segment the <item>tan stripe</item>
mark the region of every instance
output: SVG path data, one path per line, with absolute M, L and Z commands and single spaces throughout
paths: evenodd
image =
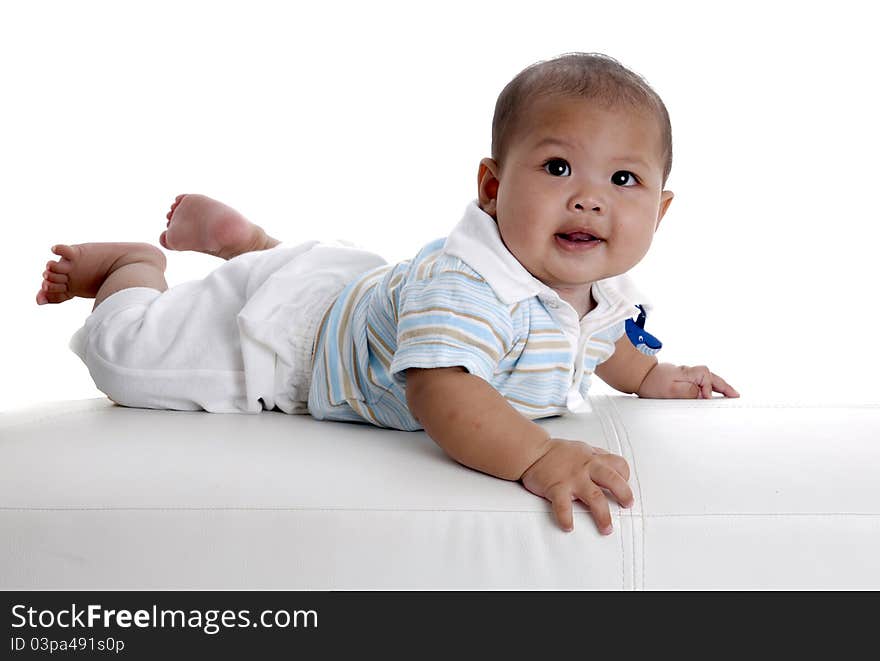
M 389 282 L 389 289 L 393 290 L 400 282 L 403 278 L 405 274 L 405 270 L 400 270 Z
M 323 374 L 325 379 L 326 391 L 326 400 L 331 406 L 335 404 L 332 397 L 330 382 L 331 383 L 329 376 L 330 372 L 329 359 L 329 355 L 325 346 L 323 354 L 324 368 Z
M 457 339 L 466 344 L 474 346 L 490 356 L 493 362 L 497 363 L 499 360 L 499 355 L 493 348 L 486 345 L 463 333 L 443 327 L 438 327 L 430 326 L 428 327 L 421 327 L 417 329 L 403 333 L 399 337 L 400 343 L 411 338 L 416 338 L 429 336 L 437 333 Z M 416 344 L 432 344 L 433 342 L 421 342 Z
M 416 275 L 416 280 L 422 280 L 433 276 L 433 269 L 436 263 L 437 258 L 440 253 L 436 251 L 425 256 L 418 268 Z
M 556 409 L 560 407 L 554 405 L 536 406 L 533 404 L 507 396 L 505 396 L 505 399 L 510 402 L 518 404 L 530 409 L 541 412 L 548 412 Z
M 513 344 L 513 346 L 503 355 L 501 360 L 514 359 L 518 360 L 522 356 L 525 345 L 524 341 L 520 340 Z
M 391 302 L 391 306 L 395 323 L 398 321 L 398 302 L 399 296 L 398 287 L 404 277 L 405 273 L 401 271 L 396 274 L 389 283 L 388 294 Z
M 374 412 L 368 405 L 358 400 L 353 400 L 348 402 L 349 406 L 360 416 L 373 424 L 384 428 L 384 425 L 379 424 Z
M 521 412 L 527 419 L 532 420 L 554 416 L 564 415 L 567 411 L 567 409 L 560 407 L 555 407 L 551 408 L 546 408 L 543 410 L 535 412 Z
M 453 273 L 458 274 L 477 282 L 484 283 L 486 282 L 484 278 L 475 276 L 469 273 L 463 271 L 457 270 L 448 270 L 443 273 Z
M 376 354 L 386 369 L 390 368 L 390 360 L 386 360 L 386 356 L 393 356 L 393 352 L 389 346 L 385 343 L 372 327 L 369 323 L 367 327 L 368 332 L 379 346 L 381 346 L 386 355 L 383 355 L 377 352 Z
M 500 370 L 496 372 L 497 374 L 514 373 L 526 373 L 535 374 L 539 373 L 562 372 L 568 374 L 570 371 L 570 367 L 566 365 L 559 365 L 554 367 L 544 368 L 518 368 L 511 370 Z
M 434 312 L 443 312 L 452 314 L 456 316 L 473 320 L 480 323 L 490 330 L 503 348 L 505 346 L 504 339 L 497 333 L 495 329 L 485 318 L 463 312 L 455 309 L 440 307 L 432 307 L 406 313 L 403 317 L 414 316 Z
M 566 341 L 544 341 L 542 342 L 527 342 L 525 351 L 528 351 L 550 349 L 570 349 L 571 347 L 570 343 Z
M 554 334 L 560 336 L 565 336 L 562 332 L 556 329 L 529 329 L 529 336 L 543 334 Z
M 584 352 L 586 356 L 598 359 L 609 355 L 609 351 L 604 351 L 590 350 L 589 348 Z

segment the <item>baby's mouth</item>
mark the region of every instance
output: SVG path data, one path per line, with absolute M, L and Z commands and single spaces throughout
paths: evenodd
M 576 243 L 593 243 L 602 241 L 603 240 L 587 233 L 581 232 L 574 232 L 570 233 L 557 233 L 555 236 L 567 242 Z

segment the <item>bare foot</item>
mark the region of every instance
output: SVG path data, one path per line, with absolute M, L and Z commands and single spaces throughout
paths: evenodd
M 60 260 L 47 262 L 41 287 L 36 297 L 37 304 L 60 303 L 75 297 L 95 298 L 109 274 L 123 266 L 135 263 L 145 263 L 155 267 L 164 272 L 166 260 L 164 254 L 157 247 L 142 243 L 88 243 L 72 245 L 60 244 L 52 247 L 52 253 L 61 256 Z
M 166 216 L 168 229 L 161 234 L 159 241 L 162 246 L 171 250 L 191 250 L 209 254 L 228 259 L 246 252 L 267 249 L 279 243 L 267 235 L 263 229 L 252 223 L 234 209 L 216 200 L 200 194 L 183 194 L 176 197 L 169 212 Z

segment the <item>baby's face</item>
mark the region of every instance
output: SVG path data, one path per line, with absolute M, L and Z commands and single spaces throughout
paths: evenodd
M 655 231 L 672 198 L 672 192 L 662 190 L 663 165 L 659 126 L 655 118 L 646 113 L 620 109 L 602 109 L 587 100 L 552 97 L 535 102 L 517 131 L 500 173 L 493 160 L 484 158 L 480 170 L 480 203 L 483 210 L 495 217 L 505 246 L 532 275 L 560 293 L 566 300 L 589 293 L 591 282 L 627 272 L 647 254 Z M 587 242 L 587 234 L 600 240 Z

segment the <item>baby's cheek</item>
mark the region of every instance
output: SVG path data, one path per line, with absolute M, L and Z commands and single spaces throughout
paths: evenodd
M 616 262 L 619 268 L 620 272 L 625 272 L 637 265 L 646 255 L 650 246 L 650 240 L 633 238 L 616 241 L 610 241 L 608 246 L 611 259 Z
M 647 253 L 653 242 L 654 235 L 653 226 L 648 226 L 644 227 L 639 227 L 638 230 L 633 232 L 628 242 L 633 254 L 638 256 L 639 260 Z
M 513 225 L 500 229 L 501 238 L 507 248 L 521 263 L 525 264 L 531 257 L 531 251 L 528 247 L 535 242 L 535 237 L 530 236 L 528 230 L 520 225 Z

